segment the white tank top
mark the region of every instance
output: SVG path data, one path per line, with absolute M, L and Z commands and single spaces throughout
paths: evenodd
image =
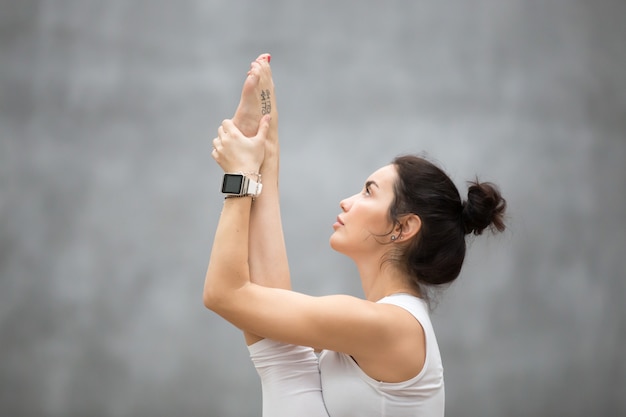
M 425 332 L 426 354 L 424 366 L 418 375 L 406 381 L 397 383 L 387 383 L 374 380 L 363 371 L 349 355 L 327 350 L 322 351 L 319 360 L 323 398 L 330 417 L 402 417 L 406 416 L 435 417 L 443 417 L 445 398 L 444 391 L 443 368 L 439 349 L 426 303 L 420 298 L 407 294 L 393 294 L 377 302 L 396 305 L 409 311 L 420 323 Z

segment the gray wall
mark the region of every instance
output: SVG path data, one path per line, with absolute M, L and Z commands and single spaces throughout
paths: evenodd
M 284 0 L 253 1 L 167 0 L 3 0 L 0 9 L 0 414 L 10 416 L 260 416 L 260 386 L 239 332 L 202 307 L 201 289 L 222 198 L 218 191 L 220 172 L 210 157 L 210 142 L 220 121 L 232 115 L 249 62 L 260 52 L 271 51 L 281 121 L 283 214 L 295 288 L 315 295 L 340 292 L 362 295 L 353 264 L 327 247 L 340 199 L 357 191 L 367 175 L 399 153 L 424 152 L 444 166 L 465 194 L 465 182 L 474 176 L 499 183 L 510 205 L 509 228 L 504 235 L 474 240 L 460 279 L 441 296 L 434 318 L 445 364 L 448 416 L 626 416 L 626 285 L 624 281 L 626 189 L 626 2 L 615 0 L 461 0 L 446 2 L 364 0 L 359 2 Z

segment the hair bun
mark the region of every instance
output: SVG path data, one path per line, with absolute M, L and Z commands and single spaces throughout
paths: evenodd
M 501 232 L 505 230 L 505 225 L 503 220 L 504 212 L 506 208 L 506 200 L 502 197 L 498 188 L 493 184 L 488 182 L 482 183 L 477 181 L 469 181 L 468 196 L 467 201 L 463 203 L 463 207 L 461 215 L 462 223 L 465 234 L 469 234 L 480 235 L 487 227 L 494 231 Z

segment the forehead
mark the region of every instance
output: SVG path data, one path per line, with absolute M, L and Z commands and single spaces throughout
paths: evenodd
M 368 177 L 368 181 L 375 181 L 380 188 L 390 188 L 394 183 L 397 177 L 397 173 L 395 165 L 391 164 L 382 167 L 373 173 Z

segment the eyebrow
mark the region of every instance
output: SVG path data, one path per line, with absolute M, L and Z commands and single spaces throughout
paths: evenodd
M 365 187 L 368 188 L 372 185 L 374 185 L 378 188 L 380 188 L 378 184 L 374 181 L 372 180 L 370 180 L 365 183 Z

